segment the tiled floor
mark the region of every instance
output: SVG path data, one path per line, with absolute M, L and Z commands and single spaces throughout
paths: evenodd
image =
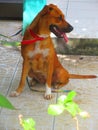
M 36 129 L 39 130 L 66 130 L 75 129 L 75 125 L 74 122 L 70 116 L 66 112 L 60 116 L 58 117 L 53 117 L 47 114 L 47 109 L 49 104 L 56 103 L 56 100 L 59 95 L 64 94 L 62 93 L 58 94 L 54 94 L 55 97 L 51 100 L 50 101 L 46 101 L 43 97 L 43 93 L 34 92 L 30 91 L 27 84 L 24 91 L 20 96 L 15 98 L 9 97 L 10 92 L 14 90 L 18 85 L 20 77 L 21 71 L 21 66 L 22 60 L 20 56 L 20 52 L 16 50 L 11 49 L 0 46 L 0 92 L 6 96 L 18 110 L 11 111 L 11 110 L 4 109 L 0 109 L 0 130 L 21 130 L 21 128 L 19 124 L 18 117 L 19 114 L 23 114 L 25 118 L 29 117 L 33 117 L 36 122 Z M 97 116 L 98 110 L 97 112 L 98 102 L 98 90 L 97 92 L 98 86 L 98 80 L 96 79 L 92 79 L 90 80 L 70 80 L 69 84 L 65 87 L 62 89 L 70 89 L 75 90 L 78 94 L 76 100 L 82 109 L 83 109 L 89 112 L 91 116 L 91 118 L 83 121 L 83 119 L 79 119 L 80 126 L 80 130 L 97 130 Z M 89 57 L 83 56 L 83 60 L 79 60 L 80 56 L 59 56 L 61 61 L 65 68 L 67 68 L 71 73 L 90 74 L 98 74 L 98 68 L 97 70 L 98 62 L 98 57 Z
M 19 124 L 18 115 L 21 114 L 26 118 L 32 117 L 36 122 L 36 130 L 76 130 L 75 122 L 74 121 L 68 113 L 66 112 L 61 115 L 57 117 L 53 117 L 47 114 L 47 109 L 49 104 L 56 103 L 57 98 L 64 93 L 54 93 L 54 97 L 52 100 L 48 101 L 43 98 L 44 93 L 38 92 L 34 92 L 30 91 L 27 84 L 25 85 L 25 89 L 22 94 L 18 97 L 15 98 L 9 97 L 9 94 L 18 86 L 20 78 L 21 72 L 22 59 L 20 55 L 20 51 L 16 49 L 7 47 L 0 45 L 0 93 L 1 93 L 6 96 L 17 109 L 13 111 L 5 109 L 0 108 L 0 130 L 22 130 L 21 126 Z M 98 38 L 98 18 L 97 14 L 98 10 L 97 6 L 98 4 L 97 0 L 70 0 L 64 2 L 67 4 L 65 10 L 67 19 L 71 22 L 74 27 L 74 31 L 70 34 L 70 37 L 83 37 Z M 78 130 L 98 130 L 98 79 L 77 80 L 75 78 L 74 80 L 70 80 L 69 84 L 62 88 L 65 89 L 69 89 L 74 90 L 77 92 L 77 96 L 75 100 L 79 105 L 81 108 L 89 112 L 91 116 L 89 119 L 84 120 L 80 118 L 79 119 L 79 125 L 80 129 Z M 83 56 L 82 55 L 83 59 L 79 58 L 82 56 L 77 56 L 59 55 L 60 60 L 63 65 L 70 73 L 87 74 L 97 74 L 98 76 L 98 56 Z M 0 21 L 0 33 L 2 33 L 6 35 L 10 35 L 17 31 L 19 26 L 21 25 L 21 20 L 20 22 L 16 21 L 17 22 L 5 21 Z M 14 40 L 21 40 L 21 37 L 14 37 L 17 39 L 11 39 Z M 61 3 L 60 6 L 62 5 Z

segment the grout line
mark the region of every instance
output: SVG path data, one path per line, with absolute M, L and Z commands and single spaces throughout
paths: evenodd
M 53 120 L 53 125 L 52 130 L 55 130 L 55 121 L 56 117 L 54 115 Z M 58 94 L 57 92 L 56 98 L 56 102 L 57 104 Z
M 55 130 L 55 117 L 53 117 L 53 123 L 52 130 Z
M 12 85 L 13 80 L 14 80 L 17 69 L 20 61 L 21 56 L 20 56 L 17 63 L 16 64 L 14 72 L 13 72 L 11 81 L 10 81 L 8 89 L 4 96 L 7 96 L 8 93 L 11 88 L 10 88 Z M 0 116 L 3 109 L 1 106 L 0 111 Z
M 67 2 L 66 12 L 65 13 L 66 19 L 67 17 L 68 12 L 69 0 Z
M 20 56 L 16 64 L 15 69 L 13 73 L 12 78 L 9 85 L 8 89 L 5 95 L 7 96 L 9 91 L 10 90 L 14 79 L 18 68 L 18 66 L 20 62 L 21 56 Z

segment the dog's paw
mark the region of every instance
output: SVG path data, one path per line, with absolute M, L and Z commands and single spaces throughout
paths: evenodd
M 53 97 L 51 93 L 51 88 L 47 86 L 49 85 L 46 84 L 46 90 L 44 98 L 48 100 L 52 99 Z
M 53 97 L 53 95 L 51 94 L 47 95 L 45 94 L 44 98 L 48 100 L 52 99 Z
M 20 95 L 17 91 L 13 91 L 12 93 L 11 91 L 10 97 L 16 97 Z

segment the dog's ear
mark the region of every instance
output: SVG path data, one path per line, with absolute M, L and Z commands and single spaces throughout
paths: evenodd
M 52 8 L 56 6 L 57 5 L 50 4 L 49 6 L 48 4 L 49 11 L 52 11 L 54 9 Z
M 35 18 L 30 25 L 31 26 L 29 27 L 33 29 L 36 25 L 41 17 L 45 15 L 48 11 L 48 6 L 47 5 L 45 6 L 44 7 L 38 14 Z
M 53 14 L 53 11 L 57 10 L 58 7 L 57 6 L 53 4 L 48 4 L 50 5 L 47 5 L 46 9 L 46 13 L 43 14 L 50 14 L 52 12 Z
M 52 5 L 53 6 L 52 4 L 48 5 L 45 5 L 44 7 L 38 14 L 35 18 L 30 25 L 30 28 L 33 29 L 38 23 L 40 18 L 50 13 L 53 9 Z
M 44 16 L 50 13 L 51 11 L 52 10 L 53 10 L 52 6 L 51 8 L 50 5 L 46 5 L 43 10 L 42 12 L 42 16 Z

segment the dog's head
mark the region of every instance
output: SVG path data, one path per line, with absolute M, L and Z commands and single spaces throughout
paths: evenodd
M 66 33 L 68 33 L 72 31 L 73 29 L 73 27 L 66 21 L 63 13 L 62 12 L 57 6 L 53 5 L 50 5 L 48 6 L 50 10 L 51 19 L 53 19 L 53 20 L 52 24 L 51 22 L 49 28 L 52 33 L 53 33 L 58 37 L 62 37 L 66 40 L 64 41 L 67 41 L 67 39 Z
M 37 16 L 33 22 L 33 23 L 36 22 L 37 26 L 39 29 L 40 30 L 38 30 L 40 34 L 43 33 L 48 33 L 49 35 L 50 31 L 56 35 L 58 37 L 64 37 L 65 40 L 67 40 L 66 33 L 68 33 L 72 31 L 73 29 L 73 27 L 66 21 L 63 13 L 62 12 L 56 5 L 50 4 L 51 5 L 46 5 L 42 10 Z

